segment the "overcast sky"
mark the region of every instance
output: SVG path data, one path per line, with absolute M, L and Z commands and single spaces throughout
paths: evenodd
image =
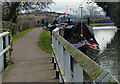
M 85 9 L 87 5 L 86 6 L 86 1 L 88 0 L 52 0 L 56 3 L 54 4 L 53 4 L 49 7 L 53 10 L 52 11 L 62 12 L 66 12 L 66 10 L 69 11 L 71 9 L 69 8 L 77 10 L 79 9 L 79 5 L 82 4 L 82 5 Z M 89 1 L 90 1 L 91 0 L 89 0 Z

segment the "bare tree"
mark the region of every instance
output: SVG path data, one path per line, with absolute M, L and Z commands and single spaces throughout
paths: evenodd
M 27 12 L 30 10 L 34 10 L 32 9 L 37 10 L 41 10 L 45 8 L 48 8 L 49 6 L 50 5 L 54 2 L 52 1 L 48 2 L 50 1 L 44 1 L 46 2 L 40 1 L 42 2 L 4 2 L 3 5 L 3 13 L 2 11 L 3 15 L 3 20 L 7 21 L 11 21 L 16 23 L 17 21 L 17 17 L 18 17 L 21 10 L 23 10 Z

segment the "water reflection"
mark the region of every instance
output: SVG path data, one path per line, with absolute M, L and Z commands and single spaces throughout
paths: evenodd
M 101 51 L 100 50 L 100 55 L 99 55 L 101 59 L 100 60 L 100 64 L 103 68 L 109 72 L 118 80 L 119 80 L 120 70 L 119 72 L 120 67 L 119 64 L 120 58 L 118 54 L 120 49 L 119 44 L 119 40 L 118 38 L 120 33 L 119 29 L 117 32 L 116 28 L 111 27 L 107 28 L 109 27 L 104 28 L 106 27 L 102 28 L 104 29 L 97 28 L 99 29 L 95 28 L 94 29 L 95 37 L 97 41 L 99 44 Z

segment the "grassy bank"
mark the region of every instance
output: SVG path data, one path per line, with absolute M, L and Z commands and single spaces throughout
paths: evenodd
M 96 24 L 91 24 L 89 25 L 96 26 L 100 26 L 109 25 L 107 26 L 111 25 L 114 25 L 114 23 L 94 23 Z
M 40 34 L 40 38 L 38 42 L 39 47 L 44 51 L 48 53 L 52 53 L 51 43 L 51 39 L 50 32 L 49 33 L 48 29 L 44 29 L 42 33 Z
M 15 35 L 12 35 L 12 41 L 13 41 L 23 36 L 29 32 L 33 29 L 35 29 L 33 28 L 31 29 L 29 29 L 19 33 Z

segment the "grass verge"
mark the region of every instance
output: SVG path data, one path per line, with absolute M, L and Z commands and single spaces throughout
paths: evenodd
M 114 25 L 114 23 L 94 23 L 96 24 L 91 24 L 89 25 L 96 26 L 100 26 L 109 25 L 107 26 L 111 25 Z
M 19 33 L 15 35 L 12 35 L 12 41 L 13 41 L 23 36 L 29 32 L 33 29 L 35 29 L 33 28 L 31 29 L 29 29 Z
M 51 40 L 50 31 L 49 33 L 48 29 L 43 29 L 43 31 L 40 35 L 40 37 L 38 43 L 38 44 L 41 49 L 47 53 L 50 53 L 51 55 L 52 51 L 51 44 Z

